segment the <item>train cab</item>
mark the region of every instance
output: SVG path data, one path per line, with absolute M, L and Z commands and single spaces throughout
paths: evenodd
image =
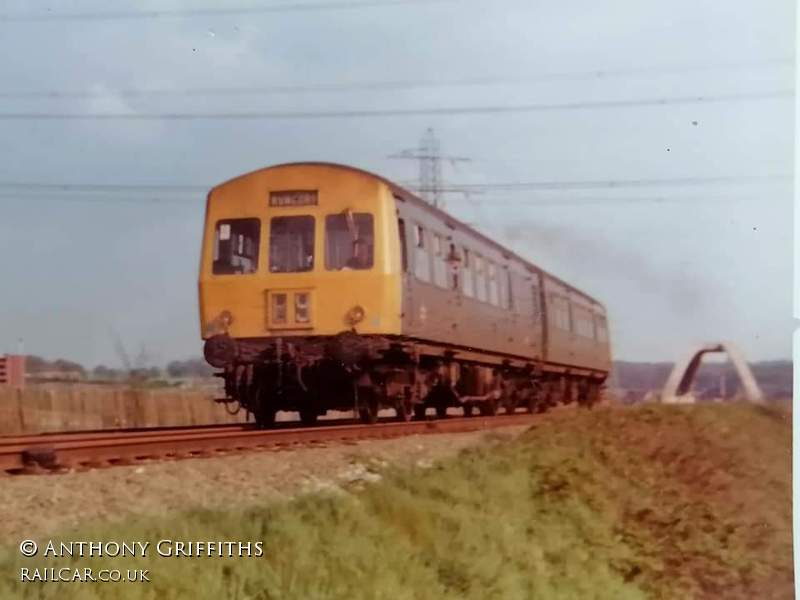
M 213 189 L 208 196 L 200 281 L 201 326 L 205 339 L 224 330 L 235 339 L 254 340 L 267 337 L 328 336 L 354 330 L 361 334 L 400 334 L 400 268 L 396 214 L 392 194 L 381 181 L 354 170 L 325 165 L 302 164 L 272 167 L 231 180 Z

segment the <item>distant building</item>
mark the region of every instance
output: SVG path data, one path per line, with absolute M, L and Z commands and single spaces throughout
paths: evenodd
M 26 357 L 23 355 L 4 355 L 0 357 L 0 386 L 5 386 L 17 388 L 23 388 L 25 384 L 25 369 Z

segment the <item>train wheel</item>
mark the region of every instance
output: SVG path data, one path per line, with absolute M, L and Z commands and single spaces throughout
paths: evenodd
M 474 406 L 470 403 L 465 403 L 463 406 L 464 417 L 470 417 L 475 416 Z
M 563 391 L 562 403 L 568 405 L 573 403 L 578 400 L 577 387 L 576 383 L 570 379 L 565 379 Z
M 312 425 L 316 424 L 318 417 L 318 413 L 315 406 L 311 403 L 307 403 L 300 408 L 299 412 L 301 423 L 304 425 Z
M 424 403 L 415 404 L 413 410 L 415 420 L 426 420 L 426 412 L 427 408 Z
M 587 396 L 587 407 L 591 408 L 598 404 L 600 400 L 601 390 L 601 385 L 595 382 L 593 382 L 588 385 Z
M 364 386 L 359 388 L 358 392 L 359 406 L 359 416 L 362 422 L 369 424 L 373 424 L 377 422 L 379 409 L 380 408 L 377 396 L 371 388 Z
M 274 427 L 277 412 L 272 404 L 270 396 L 265 385 L 261 384 L 257 384 L 251 387 L 250 398 L 250 404 L 253 408 L 254 417 L 258 428 L 270 428 Z
M 410 397 L 401 396 L 397 398 L 395 405 L 395 409 L 398 420 L 404 422 L 410 421 L 414 413 L 414 405 Z
M 515 414 L 517 409 L 518 401 L 518 397 L 515 391 L 508 398 L 505 405 L 505 410 L 506 414 Z
M 545 397 L 541 385 L 535 382 L 528 391 L 527 398 L 527 409 L 529 413 L 535 413 L 540 411 L 540 407 L 545 403 Z
M 443 402 L 437 403 L 435 408 L 436 412 L 436 416 L 438 419 L 442 419 L 446 418 L 447 414 L 447 405 Z
M 496 415 L 498 410 L 497 403 L 495 399 L 491 399 L 481 402 L 480 407 L 480 414 L 483 416 L 492 416 Z
M 265 429 L 274 427 L 276 419 L 276 411 L 269 407 L 260 408 L 255 415 L 256 423 L 259 428 Z
M 373 424 L 377 422 L 378 418 L 378 408 L 377 403 L 370 402 L 368 406 L 362 407 L 359 410 L 359 414 L 360 420 L 364 423 L 369 424 Z
M 557 384 L 548 383 L 543 386 L 537 405 L 537 413 L 543 413 L 558 404 L 558 393 L 555 388 Z

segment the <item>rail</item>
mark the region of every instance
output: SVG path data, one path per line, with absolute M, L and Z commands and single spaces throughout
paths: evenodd
M 403 422 L 383 422 L 372 425 L 356 424 L 341 424 L 310 427 L 263 430 L 251 426 L 187 427 L 171 429 L 108 431 L 0 437 L 0 473 L 14 474 L 53 473 L 128 464 L 148 460 L 165 460 L 212 456 L 251 450 L 277 450 L 307 445 L 398 437 L 410 435 L 465 432 L 534 423 L 537 416 L 525 413 L 485 417 L 456 417 L 434 420 Z

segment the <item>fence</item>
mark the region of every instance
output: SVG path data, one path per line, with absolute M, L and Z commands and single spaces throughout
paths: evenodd
M 101 386 L 59 385 L 39 386 L 31 385 L 26 388 L 14 388 L 10 386 L 0 386 L 0 435 L 9 434 L 98 429 L 146 427 L 169 427 L 191 425 L 237 423 L 244 422 L 245 412 L 230 416 L 221 405 L 214 403 L 212 395 L 198 391 L 133 389 L 120 386 Z

